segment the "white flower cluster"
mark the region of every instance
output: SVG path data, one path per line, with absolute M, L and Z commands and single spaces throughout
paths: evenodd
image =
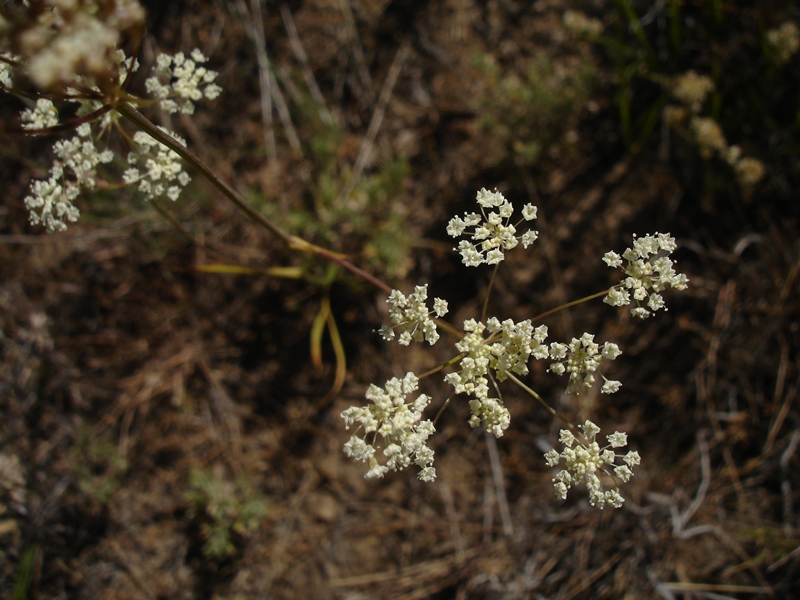
M 486 324 L 470 319 L 464 322 L 465 336 L 454 346 L 465 355 L 458 364 L 459 369 L 445 376 L 445 381 L 454 387 L 455 393 L 473 396 L 469 403 L 471 411 L 470 426 L 474 427 L 482 425 L 496 437 L 501 437 L 510 422 L 510 414 L 500 399 L 489 397 L 489 370 L 495 371 L 498 381 L 506 380 L 509 372 L 523 375 L 528 373 L 527 363 L 531 355 L 538 359 L 548 358 L 548 349 L 544 344 L 547 334 L 547 326 L 532 327 L 529 319 L 516 324 L 510 319 L 502 322 L 492 317 Z M 487 329 L 491 336 L 489 340 L 484 340 L 484 333 Z
M 510 378 L 542 402 L 538 395 L 515 377 L 529 374 L 529 361 L 551 359 L 548 370 L 558 375 L 568 374 L 567 393 L 574 394 L 594 384 L 603 360 L 614 361 L 622 352 L 615 342 L 597 343 L 589 332 L 566 343 L 545 343 L 549 332 L 546 324 L 534 327 L 530 319 L 518 322 L 491 317 L 484 320 L 468 319 L 463 322 L 463 336 L 454 345 L 460 354 L 440 367 L 455 366 L 443 379 L 458 393 L 469 397 L 470 427 L 480 427 L 500 438 L 511 422 L 496 384 Z M 366 477 L 381 477 L 390 470 L 400 470 L 414 462 L 421 468 L 419 478 L 426 481 L 434 480 L 433 453 L 424 443 L 434 430 L 433 422 L 420 420 L 431 399 L 423 394 L 408 404 L 405 397 L 417 389 L 419 379 L 411 372 L 402 379 L 392 379 L 382 388 L 371 384 L 365 397 L 372 403 L 365 407 L 352 407 L 341 413 L 347 427 L 357 423 L 359 428 L 343 448 L 348 456 L 371 465 Z M 626 483 L 633 474 L 632 468 L 641 461 L 637 451 L 618 456 L 613 450 L 627 446 L 626 434 L 617 432 L 607 436 L 608 444 L 603 448 L 594 440 L 600 429 L 588 420 L 581 427 L 583 441 L 578 442 L 569 430 L 561 430 L 560 441 L 567 447 L 560 453 L 553 449 L 544 456 L 551 467 L 565 461 L 565 466 L 553 479 L 558 496 L 565 499 L 569 489 L 582 481 L 589 487 L 591 505 L 620 507 L 624 501 L 617 489 L 603 490 L 600 477 L 604 474 Z M 681 290 L 687 288 L 687 277 L 676 273 L 668 256 L 677 247 L 672 236 L 658 233 L 639 238 L 620 256 L 611 251 L 602 258 L 610 266 L 623 269 L 627 278 L 609 290 L 604 302 L 618 306 L 637 302 L 632 314 L 644 317 L 665 306 L 660 294 L 667 286 Z M 481 190 L 476 197 L 482 213 L 451 218 L 447 233 L 456 237 L 472 227 L 471 241 L 461 241 L 458 249 L 465 265 L 496 264 L 504 259 L 504 251 L 515 247 L 520 240 L 525 248 L 537 238 L 534 230 L 517 239 L 515 227 L 508 223 L 514 209 L 500 193 Z M 440 338 L 432 315 L 443 317 L 448 309 L 446 301 L 435 298 L 432 311 L 427 307 L 428 287 L 422 284 L 407 296 L 393 289 L 388 299 L 392 325 L 382 326 L 381 333 L 385 340 L 398 339 L 403 346 L 413 341 L 434 343 Z M 603 378 L 602 393 L 617 393 L 621 382 Z M 521 218 L 529 221 L 536 218 L 536 208 L 526 204 Z M 387 460 L 382 466 L 375 456 L 377 447 L 382 447 Z
M 153 199 L 165 195 L 172 200 L 177 200 L 182 190 L 190 181 L 189 175 L 185 172 L 180 158 L 176 152 L 140 130 L 134 134 L 133 142 L 138 146 L 128 157 L 128 163 L 132 165 L 140 165 L 126 170 L 123 175 L 124 182 L 129 185 L 138 184 L 138 190 L 145 195 L 147 199 Z M 185 141 L 175 134 L 162 128 L 163 131 L 171 136 L 183 146 L 187 145 Z
M 214 71 L 207 69 L 201 65 L 208 60 L 199 49 L 194 49 L 188 58 L 182 52 L 175 55 L 162 54 L 158 56 L 155 71 L 156 75 L 147 79 L 146 88 L 149 93 L 160 99 L 160 105 L 167 112 L 171 114 L 180 112 L 184 114 L 193 114 L 195 109 L 194 102 L 199 101 L 204 97 L 209 100 L 217 98 L 223 89 L 214 82 L 218 74 Z
M 715 86 L 711 78 L 693 71 L 689 71 L 673 79 L 671 91 L 674 98 L 680 102 L 682 106 L 669 104 L 664 108 L 663 115 L 666 124 L 670 127 L 686 133 L 696 143 L 701 156 L 706 160 L 717 157 L 726 162 L 734 169 L 738 184 L 747 191 L 762 179 L 766 171 L 764 164 L 756 158 L 743 157 L 741 148 L 735 144 L 729 146 L 724 133 L 718 122 L 712 118 L 701 116 L 700 111 L 709 93 L 713 91 Z
M 597 36 L 603 33 L 604 28 L 602 22 L 597 19 L 591 18 L 582 12 L 573 10 L 566 10 L 563 16 L 563 24 L 571 34 L 578 37 L 591 36 Z
M 426 341 L 432 346 L 440 337 L 435 323 L 429 316 L 433 313 L 440 318 L 447 314 L 448 308 L 447 302 L 439 298 L 434 299 L 433 312 L 429 311 L 426 305 L 427 295 L 427 284 L 417 286 L 412 294 L 406 296 L 396 289 L 392 291 L 387 301 L 390 305 L 390 316 L 393 326 L 384 325 L 380 331 L 383 338 L 388 341 L 395 338 L 395 328 L 402 330 L 397 341 L 402 345 L 409 345 L 412 340 L 419 342 Z
M 674 238 L 668 234 L 657 233 L 638 238 L 634 236 L 633 247 L 625 250 L 621 256 L 612 251 L 605 254 L 603 260 L 609 267 L 622 269 L 626 276 L 620 285 L 612 287 L 604 299 L 605 303 L 614 306 L 623 306 L 631 304 L 631 296 L 637 305 L 630 310 L 633 315 L 642 318 L 648 317 L 661 308 L 666 309 L 663 298 L 660 293 L 669 287 L 679 290 L 687 289 L 688 280 L 685 275 L 676 273 L 673 261 L 668 257 L 677 247 Z
M 616 343 L 605 342 L 601 348 L 594 340 L 594 335 L 585 332 L 580 338 L 573 338 L 569 344 L 556 342 L 550 343 L 549 357 L 555 361 L 551 364 L 548 370 L 559 375 L 569 373 L 569 380 L 566 390 L 567 394 L 578 394 L 582 387 L 591 387 L 595 381 L 594 373 L 599 367 L 604 359 L 613 361 L 622 353 Z M 603 377 L 604 383 L 600 392 L 609 394 L 618 391 L 621 386 L 620 381 L 610 380 Z
M 477 194 L 476 200 L 480 207 L 481 214 L 473 213 L 465 213 L 464 217 L 453 217 L 448 224 L 447 233 L 452 237 L 458 237 L 467 233 L 473 241 L 461 240 L 457 248 L 462 257 L 462 262 L 467 266 L 477 266 L 481 264 L 497 264 L 504 259 L 504 251 L 514 248 L 521 241 L 525 249 L 537 239 L 539 233 L 530 229 L 517 239 L 515 225 L 508 223 L 514 210 L 512 206 L 501 193 L 481 189 Z M 528 204 L 523 209 L 522 214 L 524 221 L 536 220 L 537 210 L 535 206 Z M 467 228 L 474 228 L 470 232 Z
M 510 424 L 510 413 L 499 398 L 489 397 L 489 381 L 487 376 L 493 356 L 491 346 L 485 343 L 484 334 L 486 325 L 471 318 L 463 323 L 466 335 L 456 344 L 456 349 L 466 354 L 459 363 L 459 370 L 445 375 L 445 381 L 454 387 L 456 393 L 474 396 L 469 402 L 471 414 L 469 423 L 472 428 L 482 425 L 496 437 L 501 437 Z
M 427 438 L 436 430 L 431 420 L 422 421 L 421 416 L 431 399 L 423 393 L 411 403 L 406 403 L 406 397 L 418 389 L 418 378 L 410 372 L 402 379 L 392 378 L 381 388 L 373 384 L 367 389 L 366 398 L 372 403 L 365 407 L 350 407 L 341 413 L 348 430 L 352 424 L 358 424 L 358 430 L 344 446 L 345 453 L 356 460 L 369 463 L 370 468 L 365 478 L 380 478 L 390 470 L 398 471 L 407 467 L 413 462 L 420 468 L 419 479 L 426 481 L 433 481 L 437 475 L 433 465 L 434 451 L 426 445 Z M 379 464 L 375 456 L 378 436 L 382 437 L 383 453 L 387 460 L 385 464 Z M 371 443 L 366 440 L 369 435 Z
M 775 52 L 775 59 L 778 64 L 788 62 L 793 55 L 800 49 L 800 29 L 794 22 L 788 21 L 778 27 L 767 31 L 766 36 L 767 41 Z
M 763 163 L 757 159 L 749 157 L 739 158 L 741 149 L 737 146 L 731 146 L 729 149 L 729 157 L 728 161 L 734 168 L 738 183 L 745 188 L 751 187 L 758 183 L 765 175 L 766 169 Z
M 695 113 L 699 113 L 706 98 L 715 88 L 713 81 L 710 77 L 698 74 L 695 70 L 691 70 L 675 78 L 672 89 L 672 93 L 675 98 L 688 107 Z
M 75 139 L 55 142 L 54 150 L 57 157 L 48 179 L 32 182 L 30 195 L 25 200 L 33 224 L 43 223 L 48 231 L 65 230 L 67 222 L 76 222 L 80 213 L 74 203 L 82 188 L 91 190 L 97 185 L 94 177 L 96 165 L 113 161 L 113 154 L 110 150 L 98 151 L 92 139 L 92 127 L 104 130 L 118 115 L 111 110 L 96 120 L 79 126 Z M 164 195 L 175 201 L 190 180 L 177 153 L 141 130 L 133 135 L 134 147 L 128 156 L 129 167 L 122 176 L 126 184 L 133 185 L 150 200 Z M 193 113 L 193 102 L 202 98 L 214 99 L 222 89 L 214 83 L 217 74 L 198 65 L 207 60 L 197 48 L 190 57 L 162 55 L 158 57 L 158 74 L 169 78 L 169 83 L 162 86 L 156 76 L 147 81 L 147 89 L 156 95 L 167 112 Z M 62 101 L 81 104 L 76 114 L 82 118 L 115 99 L 84 99 L 79 90 L 91 89 L 98 95 L 106 89 L 117 89 L 114 84 L 126 79 L 128 72 L 138 69 L 137 62 L 117 49 L 112 55 L 115 65 L 106 86 L 97 86 L 84 70 L 76 72 L 63 90 Z M 39 98 L 34 106 L 21 112 L 21 126 L 32 133 L 58 125 L 58 112 L 51 99 Z M 21 60 L 5 52 L 0 57 L 0 84 L 10 87 L 12 79 L 12 64 Z M 186 142 L 175 134 L 163 129 L 183 147 Z M 58 76 L 62 84 L 67 84 L 65 76 Z M 136 103 L 135 99 L 128 97 L 127 101 Z
M 71 139 L 57 141 L 54 145 L 54 151 L 57 157 L 50 171 L 50 178 L 42 180 L 34 180 L 31 184 L 31 194 L 23 200 L 30 213 L 30 222 L 35 225 L 42 223 L 49 232 L 66 230 L 66 221 L 73 222 L 78 220 L 80 213 L 78 209 L 73 203 L 83 188 L 92 189 L 96 186 L 95 171 L 98 164 L 112 162 L 113 154 L 109 149 L 99 153 L 92 139 L 90 124 L 84 123 L 76 129 L 77 135 Z
M 724 157 L 728 148 L 728 144 L 724 134 L 718 123 L 713 119 L 708 117 L 694 116 L 690 122 L 690 128 L 694 135 L 702 158 L 708 159 L 715 155 Z
M 74 84 L 77 76 L 91 86 L 103 79 L 114 76 L 115 64 L 114 55 L 121 40 L 143 26 L 145 19 L 145 11 L 137 0 L 49 0 L 45 2 L 25 2 L 23 7 L 8 16 L 16 21 L 10 32 L 11 44 L 23 58 L 24 68 L 29 78 L 41 89 L 60 91 Z
M 546 325 L 541 325 L 535 328 L 529 319 L 516 323 L 512 319 L 507 319 L 502 322 L 493 317 L 487 321 L 487 330 L 493 334 L 501 334 L 501 339 L 489 345 L 490 353 L 489 367 L 494 370 L 498 381 L 504 381 L 509 371 L 518 375 L 526 375 L 528 371 L 527 363 L 531 356 L 539 360 L 546 359 L 548 355 L 548 350 L 544 342 L 548 334 L 548 329 Z
M 548 466 L 553 467 L 564 461 L 564 469 L 558 472 L 553 479 L 557 496 L 566 500 L 568 490 L 583 481 L 589 490 L 590 505 L 602 508 L 607 505 L 618 509 L 624 501 L 617 488 L 604 491 L 598 473 L 604 471 L 609 474 L 605 467 L 613 467 L 613 476 L 625 483 L 633 476 L 632 468 L 640 463 L 640 457 L 637 451 L 630 451 L 624 455 L 618 454 L 613 450 L 627 446 L 627 434 L 619 432 L 606 436 L 608 444 L 601 448 L 595 438 L 601 429 L 588 420 L 580 427 L 585 442 L 578 441 L 569 430 L 564 429 L 560 430 L 560 441 L 566 448 L 560 453 L 552 449 L 544 455 Z M 614 466 L 616 458 L 622 458 L 623 464 Z
M 56 126 L 59 122 L 57 109 L 51 100 L 43 98 L 39 98 L 33 108 L 23 110 L 20 116 L 23 128 L 31 130 L 39 129 L 43 129 Z
M 20 58 L 8 52 L 0 52 L 0 84 L 7 89 L 13 87 L 13 64 Z

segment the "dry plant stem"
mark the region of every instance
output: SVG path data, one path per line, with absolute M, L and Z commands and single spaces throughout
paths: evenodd
M 262 119 L 262 125 L 267 155 L 271 159 L 277 158 L 277 151 L 274 133 L 272 126 L 272 103 L 271 80 L 269 74 L 270 65 L 266 50 L 264 27 L 260 0 L 250 0 L 250 12 L 252 16 L 251 27 L 251 37 L 255 46 L 259 75 L 260 95 Z M 243 15 L 247 13 L 242 8 L 240 1 L 240 9 Z
M 468 355 L 466 353 L 462 353 L 457 356 L 450 359 L 444 363 L 441 364 L 418 376 L 418 379 L 422 379 L 432 375 L 442 370 L 447 367 L 452 365 L 458 362 Z
M 339 265 L 384 291 L 390 294 L 391 288 L 377 278 L 347 261 L 344 256 L 306 241 L 296 236 L 289 235 L 268 219 L 248 205 L 242 196 L 222 180 L 194 154 L 156 126 L 130 104 L 123 102 L 114 107 L 120 114 L 149 135 L 175 152 L 196 169 L 228 199 L 250 218 L 276 236 L 291 250 L 312 254 Z
M 63 123 L 50 127 L 35 129 L 26 129 L 11 127 L 4 127 L 0 129 L 5 132 L 23 134 L 29 136 L 49 135 L 72 131 L 85 123 L 93 121 L 99 118 L 114 108 L 111 104 L 107 104 L 90 113 Z
M 318 108 L 320 116 L 325 123 L 330 125 L 334 124 L 334 120 L 327 106 L 323 95 L 315 79 L 306 53 L 299 36 L 290 11 L 284 4 L 280 4 L 279 9 L 285 27 L 289 38 L 291 48 L 297 60 L 301 67 L 301 72 L 307 87 Z
M 564 423 L 571 429 L 577 429 L 573 424 L 560 414 L 552 407 L 537 393 L 509 372 L 507 377 L 532 396 L 555 417 Z
M 409 52 L 409 46 L 404 43 L 397 51 L 393 60 L 379 96 L 378 103 L 374 111 L 366 134 L 361 146 L 353 169 L 353 173 L 347 186 L 338 199 L 337 208 L 341 209 L 348 200 L 360 179 L 372 151 L 379 130 L 384 118 L 393 90 Z
M 513 537 L 514 531 L 507 498 L 502 466 L 500 461 L 496 438 L 487 430 L 485 434 L 489 459 L 494 487 L 494 492 L 502 522 L 504 535 L 508 538 Z
M 604 290 L 580 299 L 567 303 L 538 315 L 530 320 L 533 322 L 538 322 L 547 317 L 560 311 L 580 304 L 608 294 L 608 290 Z
M 486 292 L 481 315 L 481 322 L 486 322 L 486 316 L 488 312 L 488 304 L 491 293 L 498 269 L 500 263 L 495 264 L 495 265 L 491 275 L 488 287 Z
M 462 339 L 464 337 L 464 333 L 455 328 L 452 324 L 444 320 L 439 318 L 432 319 L 436 324 L 438 328 L 448 333 L 458 339 Z
M 444 411 L 451 402 L 452 396 L 449 396 L 445 401 L 437 413 L 435 417 L 432 421 L 435 427 Z

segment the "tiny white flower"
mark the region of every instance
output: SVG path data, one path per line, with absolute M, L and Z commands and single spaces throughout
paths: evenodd
M 431 319 L 431 314 L 441 317 L 447 314 L 448 308 L 447 302 L 438 298 L 434 298 L 434 308 L 432 312 L 428 310 L 426 303 L 427 297 L 427 284 L 421 286 L 417 286 L 412 294 L 406 296 L 398 290 L 392 290 L 387 300 L 390 305 L 389 312 L 393 326 L 385 325 L 381 327 L 380 333 L 385 340 L 392 340 L 395 336 L 394 328 L 401 330 L 397 341 L 402 345 L 408 345 L 413 341 L 421 342 L 426 341 L 431 345 L 435 344 L 439 337 L 435 322 Z
M 605 474 L 612 476 L 606 469 L 606 465 L 613 468 L 613 477 L 623 482 L 628 482 L 633 475 L 632 467 L 639 463 L 639 453 L 631 452 L 621 458 L 625 464 L 615 465 L 615 460 L 619 457 L 608 447 L 601 449 L 595 439 L 600 430 L 595 424 L 588 420 L 580 426 L 585 442 L 580 442 L 569 430 L 561 429 L 558 440 L 566 447 L 561 453 L 553 449 L 544 454 L 548 467 L 555 467 L 563 460 L 565 465 L 553 478 L 555 493 L 560 499 L 566 499 L 569 489 L 582 482 L 587 486 L 590 504 L 602 509 L 606 505 L 616 508 L 621 507 L 624 501 L 617 488 L 604 491 L 599 475 Z M 615 432 L 605 437 L 613 449 L 627 445 L 627 437 L 625 433 Z
M 522 214 L 524 219 L 527 221 L 533 220 L 537 218 L 537 207 L 531 204 L 526 204 L 523 208 Z
M 589 420 L 586 420 L 584 424 L 580 426 L 584 436 L 588 440 L 594 440 L 594 437 L 600 432 L 600 428 L 595 424 Z
M 623 447 L 627 445 L 627 434 L 622 432 L 615 432 L 607 436 L 607 439 L 612 448 L 618 448 Z
M 629 451 L 623 459 L 626 464 L 631 467 L 635 466 L 640 464 L 640 454 L 636 451 Z
M 381 388 L 375 385 L 370 385 L 365 395 L 370 404 L 364 407 L 350 407 L 341 413 L 347 429 L 356 424 L 359 429 L 344 446 L 345 453 L 357 461 L 369 462 L 370 467 L 365 478 L 380 478 L 390 470 L 401 470 L 413 463 L 420 467 L 419 479 L 431 482 L 437 475 L 433 467 L 434 453 L 426 444 L 428 437 L 436 431 L 432 421 L 421 421 L 422 413 L 430 402 L 430 398 L 423 393 L 410 403 L 406 402 L 406 397 L 417 390 L 418 378 L 410 372 L 402 379 L 392 378 Z M 384 447 L 382 454 L 386 457 L 386 463 L 382 465 L 375 458 L 376 442 L 368 444 L 365 437 L 373 433 L 381 439 Z
M 612 490 L 605 491 L 605 503 L 614 508 L 621 508 L 624 501 L 624 499 L 616 489 Z
M 452 238 L 468 234 L 472 241 L 460 240 L 456 249 L 461 255 L 463 264 L 467 266 L 477 266 L 481 264 L 497 264 L 504 260 L 505 252 L 517 246 L 521 240 L 525 249 L 536 240 L 537 232 L 527 231 L 517 238 L 515 225 L 509 222 L 514 210 L 512 206 L 499 191 L 490 192 L 483 188 L 476 194 L 476 201 L 480 208 L 480 213 L 466 213 L 464 217 L 454 216 L 448 223 L 447 232 Z M 536 219 L 536 207 L 529 204 L 523 208 L 523 220 L 528 221 Z M 475 229 L 469 231 L 470 226 Z
M 631 248 L 626 249 L 621 257 L 613 252 L 609 252 L 602 258 L 609 267 L 622 269 L 626 276 L 621 285 L 612 287 L 604 299 L 605 303 L 614 306 L 623 306 L 631 303 L 631 296 L 636 303 L 630 310 L 633 315 L 642 318 L 648 317 L 658 310 L 666 310 L 661 292 L 669 287 L 679 290 L 687 289 L 688 280 L 685 275 L 676 273 L 673 262 L 668 256 L 678 247 L 673 237 L 663 232 L 641 237 L 635 237 Z
M 624 482 L 628 482 L 633 474 L 630 468 L 626 465 L 621 465 L 614 468 L 614 474 Z
M 575 442 L 575 438 L 571 431 L 566 429 L 561 429 L 559 435 L 559 441 L 567 447 L 567 448 L 571 448 Z

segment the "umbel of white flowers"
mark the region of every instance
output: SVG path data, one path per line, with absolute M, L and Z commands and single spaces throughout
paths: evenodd
M 667 234 L 658 233 L 638 238 L 634 236 L 633 247 L 625 250 L 621 256 L 615 252 L 607 252 L 602 259 L 608 266 L 621 269 L 626 275 L 621 284 L 610 289 L 603 302 L 615 306 L 630 306 L 632 298 L 636 303 L 631 310 L 632 315 L 642 318 L 648 317 L 661 308 L 667 311 L 661 292 L 670 287 L 680 291 L 687 288 L 688 281 L 685 275 L 676 273 L 673 263 L 669 256 L 677 247 L 674 238 Z
M 534 327 L 529 319 L 518 322 L 490 317 L 484 322 L 469 318 L 463 322 L 464 335 L 454 345 L 460 356 L 444 379 L 457 394 L 467 395 L 471 414 L 469 425 L 483 427 L 498 438 L 508 428 L 511 416 L 500 398 L 490 394 L 492 380 L 502 382 L 512 375 L 527 376 L 529 360 L 551 360 L 548 372 L 568 376 L 566 392 L 573 395 L 594 384 L 602 362 L 615 360 L 622 352 L 614 342 L 597 343 L 589 332 L 566 343 L 546 341 L 548 329 L 544 324 Z M 406 403 L 406 397 L 419 386 L 415 374 L 409 373 L 401 380 L 392 378 L 383 389 L 371 384 L 367 392 L 368 407 L 351 407 L 342 413 L 346 427 L 357 426 L 345 448 L 347 455 L 370 464 L 366 478 L 381 477 L 390 470 L 400 470 L 415 462 L 420 468 L 419 478 L 427 482 L 435 479 L 434 453 L 426 442 L 435 429 L 431 421 L 422 421 L 422 413 L 432 399 L 423 394 Z M 566 466 L 553 479 L 557 495 L 565 499 L 568 489 L 581 482 L 587 486 L 591 505 L 619 507 L 624 501 L 617 488 L 603 490 L 601 476 L 627 482 L 640 459 L 637 451 L 618 456 L 613 450 L 627 445 L 626 434 L 618 432 L 607 436 L 608 445 L 601 448 L 595 438 L 600 429 L 588 420 L 581 428 L 583 441 L 578 441 L 569 430 L 561 430 L 560 441 L 567 447 L 560 453 L 552 449 L 544 456 L 551 467 L 563 460 Z M 634 239 L 634 245 L 620 256 L 611 251 L 602 258 L 610 266 L 623 269 L 627 278 L 610 289 L 604 302 L 618 307 L 635 302 L 632 313 L 642 318 L 665 306 L 661 292 L 669 286 L 680 290 L 688 287 L 685 275 L 677 274 L 668 255 L 677 247 L 673 237 L 659 233 Z M 480 214 L 470 213 L 450 220 L 447 230 L 452 237 L 469 236 L 470 241 L 462 240 L 456 248 L 465 265 L 498 264 L 521 241 L 524 248 L 536 241 L 538 232 L 529 230 L 517 236 L 519 224 L 536 219 L 536 206 L 525 205 L 521 220 L 512 225 L 513 206 L 499 193 L 481 189 L 476 196 Z M 418 285 L 410 296 L 393 289 L 388 299 L 391 324 L 382 326 L 380 333 L 387 340 L 397 339 L 401 345 L 426 341 L 432 345 L 440 338 L 435 319 L 447 314 L 447 302 L 437 297 L 429 310 L 427 285 Z M 617 393 L 621 383 L 603 376 L 602 394 Z M 379 449 L 386 458 L 383 464 L 378 461 Z M 623 465 L 615 465 L 616 458 L 622 458 Z
M 424 481 L 432 481 L 436 475 L 433 463 L 434 452 L 426 444 L 426 440 L 435 430 L 431 420 L 422 421 L 421 416 L 431 399 L 423 393 L 410 403 L 406 403 L 406 396 L 417 390 L 418 380 L 415 374 L 408 372 L 403 379 L 392 378 L 381 388 L 373 384 L 367 389 L 366 398 L 372 403 L 364 407 L 352 407 L 341 413 L 347 428 L 357 422 L 365 437 L 353 435 L 345 445 L 345 453 L 356 460 L 369 463 L 370 468 L 366 475 L 367 478 L 381 477 L 390 470 L 401 470 L 413 462 L 421 468 L 419 478 Z M 370 444 L 365 440 L 368 435 L 374 440 L 381 438 L 383 453 L 387 460 L 384 465 L 379 464 L 375 456 L 377 440 Z
M 557 496 L 566 500 L 568 490 L 575 484 L 584 483 L 589 491 L 589 500 L 592 505 L 602 509 L 606 504 L 618 509 L 624 501 L 617 488 L 603 491 L 600 476 L 604 471 L 610 476 L 626 482 L 633 476 L 632 468 L 640 463 L 640 457 L 637 451 L 630 451 L 624 455 L 618 454 L 614 451 L 627 445 L 627 435 L 618 431 L 606 437 L 608 444 L 601 448 L 595 438 L 601 429 L 588 419 L 579 427 L 582 433 L 583 441 L 578 440 L 568 429 L 561 429 L 559 440 L 566 448 L 560 453 L 553 449 L 545 454 L 547 465 L 553 467 L 564 461 L 565 468 L 558 472 L 553 479 Z M 623 464 L 615 465 L 616 458 L 621 458 Z M 613 476 L 606 469 L 613 467 Z
M 110 110 L 100 118 L 80 125 L 71 139 L 55 141 L 53 148 L 55 158 L 48 178 L 32 182 L 25 203 L 32 224 L 43 224 L 48 232 L 65 230 L 68 222 L 76 222 L 81 214 L 75 202 L 82 191 L 96 189 L 98 180 L 97 166 L 113 162 L 114 155 L 111 150 L 98 150 L 99 140 L 107 141 L 106 133 L 116 115 Z M 194 102 L 204 99 L 213 100 L 222 90 L 215 82 L 217 73 L 202 66 L 208 59 L 196 48 L 189 56 L 161 54 L 157 57 L 155 75 L 146 80 L 147 91 L 156 97 L 160 108 L 169 113 L 193 114 L 195 107 Z M 126 185 L 134 185 L 148 200 L 164 196 L 173 201 L 177 199 L 190 180 L 177 153 L 141 130 L 133 134 L 127 159 L 129 166 L 121 178 Z M 59 112 L 51 99 L 40 98 L 33 106 L 22 111 L 20 118 L 22 126 L 29 131 L 46 129 L 59 125 Z M 62 98 L 63 102 L 78 105 L 77 116 L 87 115 L 103 106 L 100 100 L 88 100 L 68 94 Z M 116 77 L 123 81 L 129 72 L 139 69 L 139 64 L 118 51 Z M 11 85 L 10 64 L 0 61 L 0 87 Z M 187 145 L 177 134 L 161 128 L 181 145 Z M 77 90 L 81 83 L 77 75 L 74 84 Z M 93 92 L 100 93 L 100 88 L 92 87 Z

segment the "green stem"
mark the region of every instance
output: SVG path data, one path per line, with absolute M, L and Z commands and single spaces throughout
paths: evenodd
M 565 309 L 566 309 L 608 294 L 608 289 L 577 300 L 567 303 L 538 315 L 530 320 L 533 322 L 538 322 L 546 317 Z
M 574 425 L 559 413 L 551 406 L 536 392 L 531 388 L 525 384 L 512 374 L 508 373 L 508 378 L 533 397 L 546 409 L 555 417 L 572 429 L 576 429 Z
M 456 363 L 468 355 L 464 352 L 435 367 L 424 373 L 418 376 L 417 375 L 418 379 L 422 379 L 429 376 L 433 375 L 447 367 L 452 365 Z
M 123 102 L 115 107 L 118 112 L 140 129 L 175 152 L 200 173 L 230 201 L 251 219 L 278 237 L 288 248 L 293 246 L 292 236 L 284 232 L 268 219 L 248 205 L 244 198 L 215 174 L 201 159 L 154 124 L 131 105 Z
M 488 309 L 488 305 L 489 299 L 500 263 L 496 263 L 492 272 L 487 290 L 485 296 L 481 316 L 481 322 L 485 322 Z
M 337 264 L 386 292 L 390 292 L 391 288 L 380 280 L 346 260 L 345 256 L 315 245 L 296 236 L 286 233 L 270 220 L 251 207 L 239 193 L 221 179 L 197 156 L 155 125 L 128 102 L 121 102 L 113 108 L 125 118 L 152 137 L 175 152 L 202 175 L 227 199 L 252 220 L 279 238 L 289 249 L 314 255 Z

